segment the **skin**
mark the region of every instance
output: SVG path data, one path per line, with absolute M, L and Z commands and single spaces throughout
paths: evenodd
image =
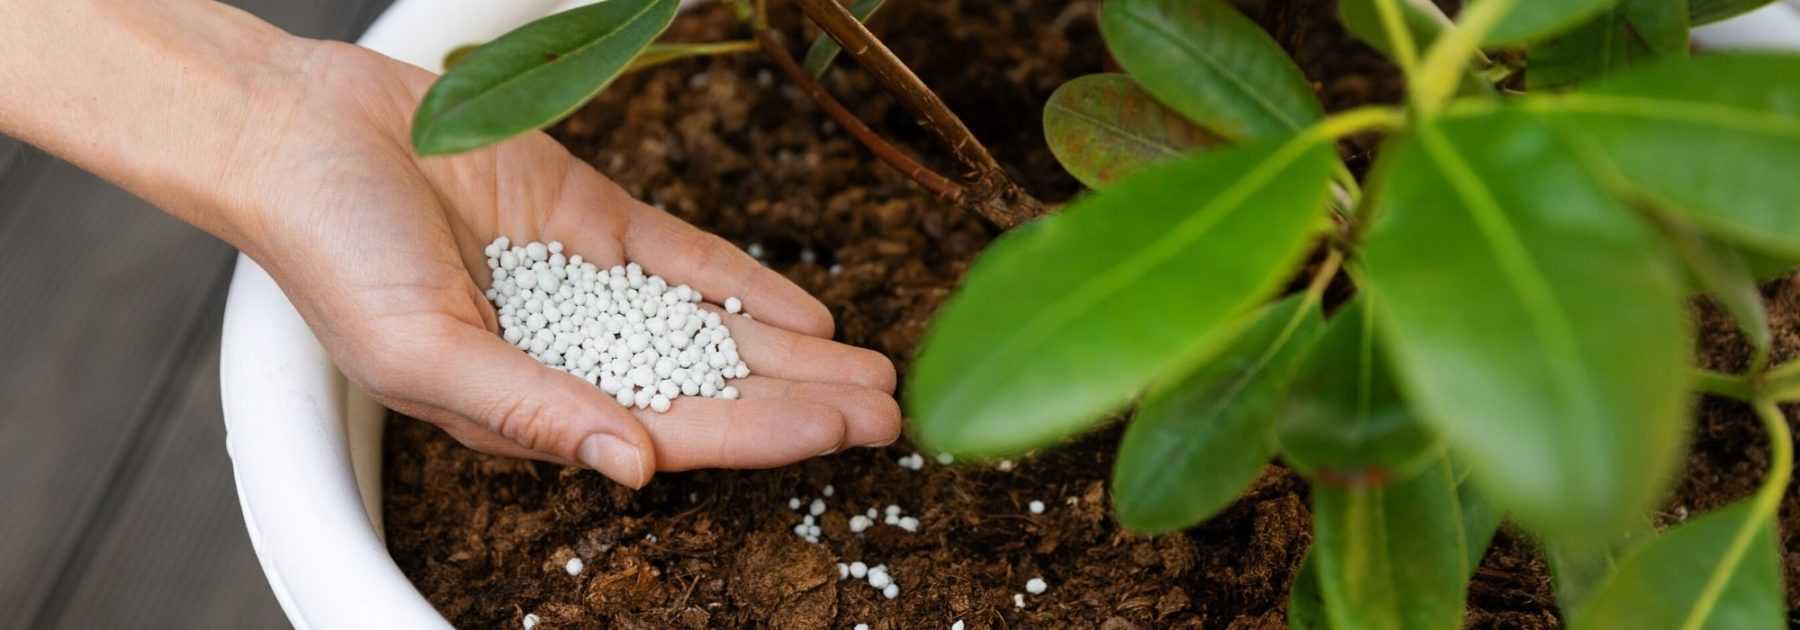
M 90 170 L 244 251 L 276 280 L 346 376 L 391 408 L 435 424 L 464 444 L 484 452 L 592 468 L 623 484 L 639 488 L 659 470 L 773 467 L 855 446 L 886 445 L 899 435 L 894 365 L 878 353 L 830 341 L 834 324 L 824 305 L 724 240 L 638 201 L 540 132 L 456 156 L 419 158 L 409 149 L 411 115 L 434 75 L 353 45 L 296 38 L 233 8 L 201 0 L 0 0 L 0 43 L 0 130 Z M 725 317 L 754 376 L 739 380 L 740 400 L 680 398 L 666 414 L 628 410 L 580 378 L 544 367 L 497 336 L 497 317 L 480 290 L 490 280 L 481 247 L 502 233 L 517 241 L 556 239 L 597 264 L 622 264 L 627 258 L 715 299 L 736 295 L 757 318 Z

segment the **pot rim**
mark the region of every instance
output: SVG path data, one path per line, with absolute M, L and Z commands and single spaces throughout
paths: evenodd
M 405 576 L 387 552 L 380 523 L 382 408 L 346 382 L 273 279 L 250 258 L 240 255 L 228 295 L 221 342 L 220 389 L 229 452 L 245 525 L 263 571 L 286 615 L 296 628 L 450 628 Z M 511 28 L 552 12 L 586 4 L 595 0 L 398 0 L 373 24 L 358 44 L 439 73 L 443 55 L 459 45 L 490 40 Z M 1733 19 L 1695 30 L 1694 41 L 1707 48 L 1800 49 L 1800 0 L 1786 0 Z

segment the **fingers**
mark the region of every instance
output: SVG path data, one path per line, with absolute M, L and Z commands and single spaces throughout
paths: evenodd
M 634 417 L 596 387 L 572 375 L 549 369 L 489 332 L 472 326 L 453 324 L 425 336 L 436 346 L 413 354 L 416 360 L 389 371 L 400 374 L 383 378 L 380 388 L 391 397 L 402 398 L 457 414 L 548 461 L 579 462 L 627 486 L 640 487 L 653 475 L 655 457 L 651 438 Z
M 901 410 L 893 397 L 881 391 L 864 387 L 834 383 L 800 382 L 763 376 L 753 376 L 732 380 L 731 384 L 739 389 L 741 400 L 794 400 L 827 405 L 838 411 L 844 417 L 845 427 L 843 442 L 847 446 L 884 446 L 896 440 L 901 428 Z
M 846 384 L 869 388 L 890 394 L 895 391 L 897 377 L 894 365 L 886 356 L 874 351 L 799 333 L 766 324 L 762 320 L 727 314 L 715 306 L 703 306 L 721 315 L 721 319 L 738 345 L 739 355 L 755 374 L 797 381 Z
M 728 400 L 683 397 L 666 413 L 643 412 L 639 414 L 657 449 L 657 462 L 661 470 L 674 471 L 702 468 L 770 468 L 837 451 L 843 447 L 846 428 L 845 415 L 828 405 L 800 400 Z

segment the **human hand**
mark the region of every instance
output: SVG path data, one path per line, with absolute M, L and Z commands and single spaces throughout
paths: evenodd
M 260 158 L 229 167 L 227 181 L 245 183 L 233 227 L 236 243 L 274 277 L 346 375 L 392 409 L 436 424 L 464 444 L 485 452 L 591 467 L 628 486 L 641 486 L 656 470 L 777 466 L 851 446 L 889 444 L 900 430 L 893 363 L 878 353 L 829 341 L 833 321 L 823 305 L 730 244 L 634 199 L 543 134 L 532 134 L 488 149 L 450 157 L 418 158 L 409 143 L 411 113 L 433 78 L 429 73 L 354 46 L 310 41 L 296 75 L 304 86 L 255 119 L 274 122 L 242 134 Z M 681 397 L 666 414 L 626 410 L 592 384 L 543 366 L 497 336 L 495 313 L 482 294 L 490 279 L 482 247 L 501 233 L 517 240 L 559 240 L 598 265 L 622 264 L 627 258 L 716 299 L 737 295 L 757 318 L 725 318 L 754 376 L 738 380 L 739 401 Z

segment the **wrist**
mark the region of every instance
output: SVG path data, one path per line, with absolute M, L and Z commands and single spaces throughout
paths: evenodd
M 0 93 L 0 131 L 24 140 L 110 180 L 177 217 L 241 247 L 248 238 L 245 213 L 248 185 L 234 176 L 269 147 L 262 128 L 290 112 L 309 42 L 291 36 L 239 10 L 210 1 L 28 0 L 19 12 L 29 16 L 0 26 L 0 79 L 10 88 Z

